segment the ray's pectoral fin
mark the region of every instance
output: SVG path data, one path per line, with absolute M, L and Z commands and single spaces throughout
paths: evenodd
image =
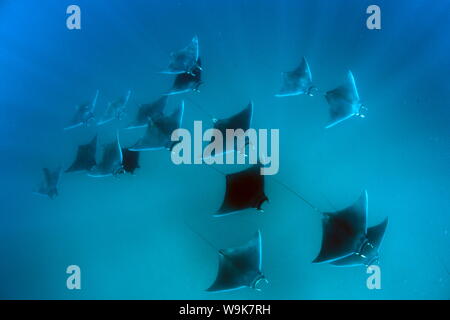
M 132 151 L 127 148 L 122 148 L 123 160 L 122 164 L 123 166 L 123 172 L 134 174 L 135 170 L 139 168 L 140 168 L 139 162 L 139 158 L 140 154 L 138 151 Z
M 265 278 L 261 270 L 262 264 L 262 248 L 261 233 L 258 231 L 250 241 L 241 246 L 225 249 L 219 251 L 219 263 L 218 272 L 215 281 L 206 291 L 215 292 L 234 290 L 247 287 L 260 290 Z
M 358 92 L 353 75 L 351 71 L 348 71 L 346 82 L 342 85 L 326 93 L 325 97 L 327 101 L 330 106 L 330 118 L 329 122 L 325 128 L 330 128 L 354 116 L 359 116 L 363 114 L 363 107 L 360 100 Z
M 69 168 L 65 170 L 66 173 L 73 172 L 84 171 L 88 171 L 92 169 L 96 164 L 96 155 L 97 139 L 97 135 L 87 144 L 78 146 L 77 154 L 75 160 Z
M 365 190 L 358 200 L 352 205 L 340 211 L 323 214 L 322 225 L 323 232 L 321 249 L 318 255 L 313 262 L 318 263 L 332 262 L 339 259 L 349 256 L 356 252 L 360 244 L 361 239 L 365 238 L 367 219 L 367 193 Z
M 254 208 L 262 212 L 262 206 L 264 202 L 268 201 L 268 198 L 265 193 L 264 188 L 264 175 L 260 175 L 261 164 L 256 164 L 245 170 L 232 174 L 226 175 L 226 189 L 224 199 L 222 204 L 215 216 L 221 216 L 238 212 L 245 209 Z
M 103 155 L 101 161 L 91 169 L 88 173 L 89 176 L 94 177 L 104 177 L 108 176 L 115 175 L 121 170 L 122 166 L 123 157 L 122 153 L 122 149 L 119 142 L 118 135 L 115 141 L 106 145 L 104 148 Z

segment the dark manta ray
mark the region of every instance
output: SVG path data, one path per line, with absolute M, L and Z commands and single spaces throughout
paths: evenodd
M 330 119 L 329 123 L 325 128 L 329 128 L 341 122 L 354 116 L 364 117 L 363 112 L 365 108 L 360 101 L 359 95 L 357 89 L 353 75 L 349 70 L 345 84 L 342 85 L 333 90 L 327 92 L 325 96 L 327 101 L 330 106 Z
M 141 151 L 156 150 L 167 149 L 171 150 L 174 144 L 171 140 L 171 136 L 173 131 L 180 128 L 182 121 L 184 110 L 184 101 L 178 108 L 174 110 L 172 114 L 168 116 L 164 116 L 154 119 L 149 119 L 147 129 L 145 135 L 137 141 L 135 145 L 129 148 L 129 150 L 134 151 Z
M 262 244 L 260 231 L 258 231 L 253 238 L 243 246 L 219 250 L 219 264 L 217 276 L 214 282 L 206 291 L 213 292 L 220 292 L 234 290 L 246 287 L 249 287 L 253 289 L 260 290 L 260 285 L 262 281 L 267 281 L 261 271 L 262 265 Z
M 58 186 L 60 179 L 62 169 L 63 168 L 59 167 L 54 171 L 50 171 L 47 167 L 43 169 L 44 179 L 43 181 L 34 193 L 40 195 L 49 197 L 50 199 L 54 199 L 58 194 Z
M 255 208 L 259 211 L 262 211 L 262 204 L 269 199 L 265 194 L 264 189 L 264 175 L 260 174 L 261 165 L 257 164 L 245 170 L 235 173 L 226 175 L 226 190 L 223 202 L 220 208 L 214 216 L 218 217 L 234 213 L 249 208 Z
M 282 75 L 283 76 L 282 87 L 279 93 L 274 96 L 279 97 L 294 96 L 296 95 L 305 94 L 311 96 L 313 95 L 313 93 L 317 88 L 313 86 L 312 81 L 312 77 L 310 69 L 305 57 L 303 57 L 301 63 L 295 70 L 288 72 L 283 72 Z
M 174 81 L 173 85 L 171 89 L 166 95 L 172 95 L 179 94 L 192 91 L 198 91 L 199 86 L 202 84 L 201 77 L 201 72 L 202 72 L 200 59 L 198 59 L 197 64 L 193 69 L 191 73 L 182 73 L 177 75 Z
M 67 127 L 64 128 L 64 130 L 67 130 L 75 128 L 84 125 L 89 125 L 93 120 L 94 122 L 94 112 L 96 105 L 99 93 L 98 89 L 95 96 L 95 97 L 93 101 L 89 103 L 85 103 L 77 107 L 77 110 L 73 118 Z
M 78 146 L 76 158 L 72 164 L 65 172 L 67 173 L 69 172 L 88 171 L 94 166 L 96 165 L 96 158 L 97 138 L 97 134 L 91 141 L 90 143 Z
M 115 119 L 120 120 L 121 120 L 123 116 L 131 94 L 131 90 L 130 89 L 125 97 L 121 97 L 115 101 L 109 103 L 105 112 L 105 113 L 101 119 L 97 124 L 98 125 L 102 125 L 111 121 Z
M 387 226 L 387 218 L 381 223 L 371 228 L 367 228 L 368 199 L 367 191 L 364 191 L 358 200 L 351 206 L 339 211 L 330 213 L 323 213 L 323 218 L 322 223 L 323 229 L 322 244 L 320 252 L 313 262 L 316 263 L 330 263 L 337 266 L 352 266 L 363 265 L 368 266 L 378 262 L 378 251 Z
M 162 117 L 164 114 L 164 110 L 167 104 L 168 96 L 163 96 L 152 103 L 148 104 L 144 104 L 140 105 L 136 118 L 126 129 L 138 128 L 147 126 L 149 119 L 156 119 Z
M 139 161 L 139 152 L 137 151 L 132 151 L 126 148 L 122 148 L 123 162 L 122 161 L 124 173 L 125 172 L 129 173 L 134 175 L 134 171 L 138 168 L 140 168 Z
M 220 130 L 224 138 L 226 135 L 226 130 L 229 129 L 238 130 L 236 129 L 241 129 L 245 132 L 250 128 L 252 120 L 253 110 L 253 104 L 254 103 L 250 102 L 247 107 L 238 113 L 228 118 L 222 119 L 214 119 L 214 129 Z M 228 150 L 225 142 L 223 147 L 224 153 L 231 152 L 236 150 L 236 145 L 233 150 Z M 238 138 L 239 136 L 237 133 L 236 135 Z
M 194 36 L 189 45 L 182 49 L 178 51 L 171 53 L 171 59 L 167 70 L 161 73 L 174 74 L 188 73 L 192 74 L 194 69 L 197 65 L 197 63 L 199 56 L 199 48 L 198 37 Z
M 88 173 L 89 176 L 94 177 L 104 177 L 119 174 L 123 172 L 123 168 L 122 163 L 123 159 L 122 150 L 119 140 L 118 135 L 115 142 L 108 144 L 104 147 L 103 156 L 101 162 L 94 166 Z

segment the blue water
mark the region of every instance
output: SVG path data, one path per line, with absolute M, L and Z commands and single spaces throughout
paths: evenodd
M 0 207 L 0 298 L 117 299 L 450 299 L 449 213 L 450 205 L 450 59 L 449 1 L 276 0 L 190 1 L 98 0 L 56 1 L 0 1 L 0 148 L 1 152 Z M 280 129 L 280 171 L 276 177 L 323 210 L 348 206 L 366 188 L 369 194 L 369 225 L 377 224 L 389 216 L 389 224 L 381 250 L 382 290 L 367 290 L 365 268 L 338 268 L 310 263 L 319 251 L 322 233 L 320 216 L 268 176 L 266 190 L 270 201 L 261 215 L 251 210 L 220 219 L 211 217 L 222 201 L 225 185 L 223 176 L 205 166 L 175 166 L 166 151 L 144 152 L 137 175 L 94 179 L 81 174 L 63 174 L 59 196 L 54 201 L 31 194 L 41 177 L 41 167 L 71 164 L 78 144 L 87 143 L 97 131 L 101 145 L 109 142 L 124 122 L 63 132 L 78 103 L 91 99 L 99 88 L 99 113 L 108 102 L 132 89 L 134 103 L 149 103 L 170 87 L 173 77 L 156 73 L 167 66 L 170 53 L 186 45 L 194 35 L 198 35 L 204 72 L 201 92 L 174 97 L 168 105 L 172 108 L 182 99 L 186 99 L 185 126 L 190 129 L 194 120 L 211 121 L 194 103 L 218 117 L 226 117 L 243 108 L 251 98 L 255 104 L 253 127 Z M 361 98 L 369 110 L 365 119 L 351 119 L 325 131 L 329 109 L 323 96 L 274 98 L 280 84 L 280 72 L 294 68 L 305 55 L 312 70 L 313 80 L 322 92 L 341 84 L 348 69 L 353 70 Z M 196 232 L 221 249 L 246 242 L 258 228 L 263 235 L 263 271 L 271 284 L 261 292 L 248 289 L 214 295 L 204 291 L 216 277 L 218 254 Z M 66 28 L 66 7 L 77 3 L 82 9 L 82 29 L 70 31 Z M 382 30 L 366 29 L 366 7 L 378 3 L 382 12 Z M 66 289 L 66 266 L 79 264 L 82 274 L 82 290 Z M 130 145 L 143 131 L 121 132 L 121 144 Z

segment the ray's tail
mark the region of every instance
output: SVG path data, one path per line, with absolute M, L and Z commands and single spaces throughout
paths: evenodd
M 321 213 L 321 211 L 309 201 L 301 195 L 296 191 L 290 187 L 286 184 L 279 180 L 273 176 L 272 175 L 271 179 L 291 193 L 308 205 L 311 208 L 318 213 Z
M 185 221 L 184 222 L 184 223 L 189 230 L 193 233 L 195 234 L 206 243 L 213 249 L 216 251 L 219 251 L 219 249 L 208 239 L 194 229 L 190 224 Z

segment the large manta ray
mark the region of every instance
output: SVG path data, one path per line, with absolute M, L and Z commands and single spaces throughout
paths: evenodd
M 278 94 L 274 95 L 277 97 L 295 96 L 296 95 L 304 94 L 312 96 L 314 91 L 318 89 L 312 84 L 312 77 L 311 72 L 309 66 L 305 57 L 303 57 L 301 62 L 299 66 L 295 69 L 289 72 L 283 72 L 282 75 L 283 79 L 281 88 Z
M 262 212 L 262 204 L 269 199 L 265 194 L 264 189 L 264 175 L 260 175 L 261 164 L 256 164 L 245 170 L 235 173 L 226 175 L 226 189 L 223 202 L 220 208 L 214 216 L 218 217 L 238 212 L 239 211 L 251 208 L 254 208 Z
M 77 107 L 77 110 L 73 118 L 69 124 L 64 129 L 64 130 L 68 130 L 81 126 L 85 125 L 86 126 L 90 124 L 90 123 L 94 121 L 94 113 L 99 93 L 98 89 L 95 96 L 95 97 L 93 101 L 89 103 L 85 103 Z
M 260 286 L 263 280 L 267 282 L 261 270 L 262 266 L 262 244 L 260 231 L 258 231 L 252 239 L 244 245 L 226 249 L 219 250 L 219 264 L 218 271 L 215 282 L 206 290 L 210 292 L 220 292 L 234 290 L 246 287 L 249 287 L 253 289 L 260 290 Z
M 49 197 L 50 199 L 54 199 L 58 194 L 58 187 L 60 179 L 62 169 L 63 168 L 59 167 L 54 171 L 50 171 L 50 169 L 46 168 L 43 169 L 44 179 L 37 189 L 34 192 L 35 194 Z
M 138 112 L 134 121 L 128 125 L 127 129 L 139 128 L 147 126 L 149 119 L 155 120 L 164 116 L 164 110 L 167 104 L 168 97 L 166 95 L 161 97 L 157 100 L 151 103 L 147 104 L 140 104 Z
M 104 177 L 118 174 L 123 173 L 123 167 L 122 163 L 123 161 L 122 148 L 121 148 L 118 135 L 116 137 L 116 141 L 106 145 L 104 148 L 103 155 L 101 162 L 94 166 L 88 173 L 89 176 L 94 177 Z
M 88 171 L 92 169 L 92 167 L 96 165 L 96 155 L 97 139 L 97 135 L 87 144 L 78 146 L 77 154 L 75 159 L 71 166 L 64 172 L 68 173 L 69 172 Z
M 368 198 L 367 191 L 364 191 L 356 203 L 351 206 L 337 212 L 323 213 L 323 217 L 322 224 L 323 228 L 322 245 L 319 253 L 313 262 L 316 263 L 330 263 L 337 266 L 354 266 L 363 265 L 368 266 L 378 262 L 379 256 L 378 251 L 382 241 L 388 222 L 387 218 L 381 223 L 373 227 L 367 228 L 368 202 Z
M 250 128 L 252 120 L 253 112 L 253 104 L 251 101 L 243 110 L 235 114 L 228 118 L 220 119 L 213 119 L 214 125 L 214 129 L 218 130 L 222 133 L 223 137 L 226 137 L 226 130 L 229 129 L 235 130 L 242 129 L 244 133 Z M 223 152 L 219 152 L 213 156 L 217 156 L 223 153 L 226 153 L 236 151 L 236 145 L 234 145 L 234 149 L 227 149 L 227 146 L 224 140 L 224 144 L 222 147 Z M 241 138 L 239 132 L 235 132 L 236 138 Z M 239 150 L 240 152 L 243 150 Z M 248 141 L 245 142 L 248 143 Z
M 330 106 L 330 120 L 326 128 L 332 127 L 341 122 L 354 116 L 364 117 L 363 112 L 365 108 L 360 101 L 359 95 L 357 89 L 353 75 L 351 71 L 348 71 L 346 82 L 342 85 L 333 90 L 327 92 L 325 96 L 327 101 Z
M 202 83 L 201 79 L 201 75 L 202 71 L 200 57 L 197 62 L 197 65 L 193 68 L 191 73 L 182 73 L 177 75 L 175 79 L 171 89 L 166 95 L 172 95 L 184 93 L 193 91 L 198 93 L 199 87 Z
M 171 53 L 171 59 L 167 70 L 163 71 L 162 73 L 172 74 L 176 74 L 187 73 L 192 74 L 194 69 L 197 65 L 197 63 L 199 56 L 199 48 L 198 37 L 194 36 L 189 45 L 182 49 L 178 51 Z
M 131 91 L 130 89 L 125 97 L 121 97 L 115 101 L 109 103 L 102 118 L 101 119 L 97 124 L 98 125 L 102 125 L 116 119 L 117 120 L 121 120 L 125 112 L 129 99 L 131 95 Z
M 171 136 L 173 131 L 181 127 L 182 120 L 184 111 L 184 102 L 182 101 L 181 105 L 176 109 L 175 109 L 171 115 L 167 116 L 163 116 L 156 119 L 149 119 L 147 129 L 145 135 L 136 142 L 129 150 L 134 151 L 142 151 L 157 150 L 166 149 L 171 150 L 174 144 L 171 140 Z

